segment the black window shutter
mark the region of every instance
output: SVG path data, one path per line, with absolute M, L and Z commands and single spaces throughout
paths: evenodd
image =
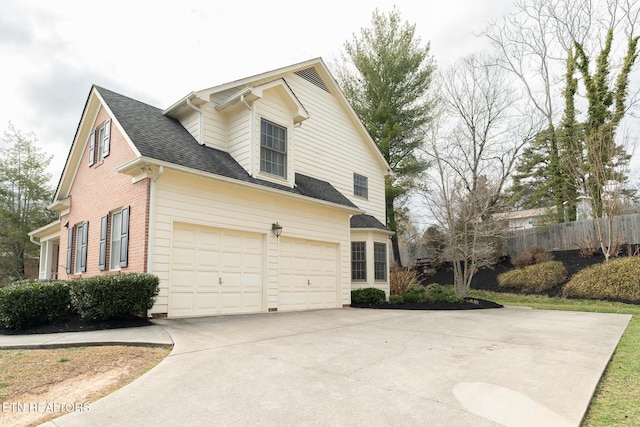
M 102 157 L 106 157 L 109 155 L 110 149 L 110 135 L 111 123 L 111 119 L 110 119 L 105 122 L 104 129 L 104 133 L 103 150 Z
M 73 232 L 74 230 L 72 226 L 68 231 L 67 253 L 66 264 L 66 272 L 67 274 L 71 274 L 72 268 L 72 259 L 73 237 Z
M 106 268 L 106 261 L 107 239 L 107 235 L 108 215 L 104 215 L 106 216 L 101 217 L 100 239 L 99 252 L 99 270 L 104 271 Z
M 84 222 L 82 231 L 83 233 L 81 243 L 81 261 L 80 259 L 81 267 L 81 272 L 86 272 L 87 266 L 87 253 L 88 231 L 88 222 Z
M 121 235 L 120 239 L 121 243 L 120 248 L 120 258 L 119 267 L 128 267 L 128 251 L 130 214 L 130 206 L 127 206 L 122 209 L 122 214 Z
M 96 142 L 95 131 L 92 131 L 89 138 L 89 163 L 88 161 L 89 167 L 93 165 L 95 161 L 95 152 Z

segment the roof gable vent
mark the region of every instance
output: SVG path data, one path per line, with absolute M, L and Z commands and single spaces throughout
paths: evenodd
M 320 88 L 326 92 L 330 93 L 329 89 L 318 73 L 314 67 L 310 67 L 305 69 L 301 70 L 295 72 L 295 74 L 301 77 Z

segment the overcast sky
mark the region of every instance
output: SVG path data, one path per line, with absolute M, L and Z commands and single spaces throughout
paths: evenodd
M 56 184 L 61 172 L 91 86 L 96 84 L 161 108 L 166 108 L 190 92 L 321 56 L 328 63 L 342 52 L 344 42 L 371 22 L 371 15 L 375 7 L 386 13 L 396 5 L 404 19 L 416 24 L 417 33 L 424 43 L 430 41 L 433 54 L 439 64 L 448 63 L 463 55 L 482 49 L 486 42 L 472 35 L 483 27 L 488 20 L 501 17 L 510 7 L 512 0 L 458 0 L 438 1 L 394 0 L 345 1 L 327 0 L 311 2 L 233 0 L 229 1 L 193 0 L 171 1 L 111 0 L 105 3 L 75 1 L 3 0 L 0 22 L 0 128 L 6 131 L 9 120 L 23 132 L 33 131 L 39 139 L 39 146 L 54 157 L 50 171 Z
M 416 24 L 416 30 L 423 43 L 430 42 L 431 51 L 439 66 L 444 66 L 465 55 L 489 49 L 487 40 L 474 36 L 491 20 L 499 19 L 512 8 L 513 0 L 327 0 L 312 2 L 237 0 L 222 1 L 204 0 L 111 0 L 105 3 L 83 2 L 79 0 L 3 0 L 0 16 L 0 128 L 3 134 L 10 120 L 23 133 L 33 131 L 39 139 L 39 146 L 54 157 L 50 169 L 53 185 L 57 184 L 80 119 L 91 85 L 96 84 L 163 109 L 168 107 L 188 93 L 321 56 L 329 64 L 342 53 L 344 44 L 364 27 L 369 27 L 374 9 L 387 13 L 396 5 L 404 20 Z M 640 156 L 635 154 L 632 163 L 632 179 L 637 180 Z M 631 137 L 635 143 L 640 132 L 636 131 Z

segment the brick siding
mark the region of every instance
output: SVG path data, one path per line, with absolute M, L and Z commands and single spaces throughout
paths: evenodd
M 109 268 L 111 217 L 109 219 L 107 250 L 107 268 L 103 271 L 99 271 L 100 218 L 129 204 L 130 216 L 128 259 L 128 266 L 118 271 L 127 272 L 145 272 L 147 256 L 149 198 L 150 190 L 150 179 L 144 179 L 133 184 L 130 176 L 116 172 L 116 168 L 136 158 L 135 153 L 113 119 L 111 123 L 110 152 L 108 156 L 89 167 L 89 148 L 86 146 L 70 191 L 71 205 L 69 213 L 61 216 L 60 253 L 60 260 L 58 268 L 58 278 L 67 278 L 65 267 L 67 252 L 68 229 L 63 227 L 66 222 L 69 228 L 88 220 L 87 271 L 79 275 L 74 274 L 75 268 L 75 240 L 73 245 L 71 278 L 83 276 L 84 277 L 110 273 Z M 110 118 L 106 110 L 101 107 L 94 125 L 95 133 Z

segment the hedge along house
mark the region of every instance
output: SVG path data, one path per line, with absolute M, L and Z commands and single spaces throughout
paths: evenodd
M 160 293 L 151 313 L 177 317 L 341 307 L 349 305 L 351 289 L 374 286 L 389 292 L 388 230 L 385 226 L 384 180 L 391 170 L 320 58 L 312 60 L 189 94 L 164 111 L 97 86 L 92 87 L 50 209 L 59 213 L 59 220 L 30 233 L 31 239 L 41 244 L 40 279 L 71 278 L 123 272 L 146 272 L 160 276 Z

